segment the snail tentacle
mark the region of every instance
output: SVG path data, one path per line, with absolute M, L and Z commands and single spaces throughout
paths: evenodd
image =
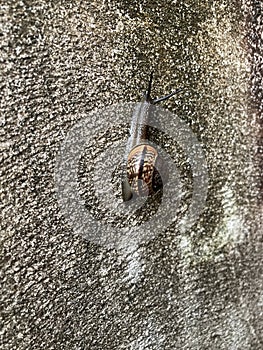
M 153 100 L 152 102 L 153 104 L 157 104 L 158 103 L 166 100 L 178 93 L 182 91 L 183 89 L 184 88 L 180 88 L 171 93 L 167 95 Z

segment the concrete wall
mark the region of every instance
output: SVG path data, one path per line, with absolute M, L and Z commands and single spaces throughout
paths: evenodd
M 262 289 L 262 169 L 260 146 L 262 135 L 262 5 L 259 0 L 242 0 L 108 1 L 22 1 L 8 1 L 1 5 L 0 65 L 1 89 L 0 121 L 1 125 L 1 195 L 2 315 L 1 350 L 60 349 L 208 349 L 259 350 L 263 348 Z M 113 147 L 118 155 L 121 151 L 115 143 L 127 136 L 126 118 L 118 120 L 115 124 L 102 113 L 106 107 L 140 101 L 152 69 L 154 73 L 153 94 L 159 97 L 183 85 L 183 92 L 161 105 L 176 116 L 195 136 L 205 158 L 208 182 L 199 196 L 205 198 L 205 206 L 190 228 L 181 231 L 177 219 L 184 217 L 191 204 L 194 174 L 187 157 L 173 136 L 166 138 L 161 147 L 173 155 L 183 186 L 181 203 L 177 211 L 170 205 L 172 223 L 156 225 L 152 238 L 141 240 L 133 235 L 141 220 L 136 217 L 124 225 L 125 236 L 120 237 L 119 223 L 96 192 L 96 184 L 100 179 L 95 170 L 107 166 L 97 157 L 103 150 Z M 84 118 L 91 130 L 100 126 L 98 140 L 88 145 L 82 160 L 83 170 L 79 172 L 80 199 L 99 224 L 87 237 L 77 233 L 84 228 L 61 211 L 56 190 L 55 176 L 60 148 L 69 133 Z M 108 203 L 119 203 L 119 187 L 109 178 L 116 193 Z M 170 135 L 177 134 L 177 124 L 171 120 Z M 117 235 L 120 244 L 109 244 L 108 237 Z M 86 170 L 91 163 L 92 178 Z M 99 231 L 105 240 L 96 240 Z

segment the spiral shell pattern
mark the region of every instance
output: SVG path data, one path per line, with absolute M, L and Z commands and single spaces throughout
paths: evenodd
M 128 181 L 132 190 L 136 195 L 141 196 L 146 196 L 152 194 L 156 192 L 163 187 L 162 179 L 156 167 L 158 163 L 158 170 L 162 163 L 160 156 L 155 148 L 148 144 L 142 144 L 134 147 L 131 151 L 128 157 L 127 166 L 127 175 Z

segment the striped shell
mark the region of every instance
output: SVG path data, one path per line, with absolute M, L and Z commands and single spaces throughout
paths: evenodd
M 130 186 L 132 190 L 136 195 L 141 196 L 146 196 L 152 194 L 156 192 L 163 187 L 163 183 L 162 179 L 158 170 L 161 170 L 162 165 L 163 162 L 156 149 L 148 144 L 140 144 L 132 149 L 128 157 L 127 166 L 127 178 Z

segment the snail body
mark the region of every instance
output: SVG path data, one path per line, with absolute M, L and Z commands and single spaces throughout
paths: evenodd
M 124 202 L 129 201 L 133 196 L 142 197 L 154 194 L 163 188 L 164 183 L 167 178 L 164 170 L 165 166 L 164 161 L 156 148 L 149 143 L 149 127 L 148 122 L 150 115 L 152 105 L 165 100 L 182 90 L 179 89 L 168 95 L 157 99 L 152 99 L 150 96 L 153 74 L 151 72 L 148 89 L 145 96 L 145 100 L 141 103 L 137 105 L 134 111 L 130 131 L 130 136 L 127 143 L 125 158 L 125 164 L 126 164 L 122 181 L 122 197 Z

